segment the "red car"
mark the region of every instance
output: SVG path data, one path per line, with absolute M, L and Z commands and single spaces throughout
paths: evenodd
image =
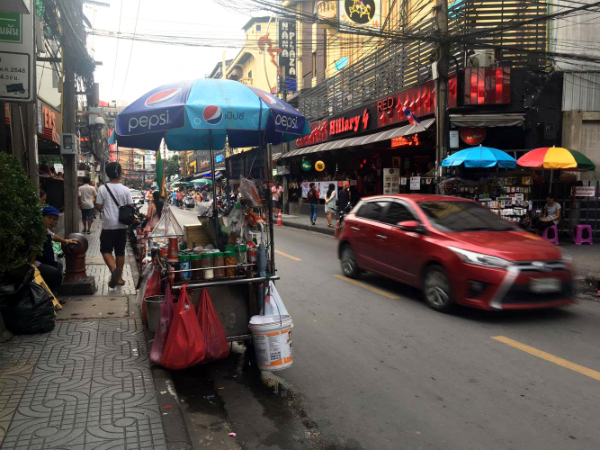
M 449 311 L 455 303 L 486 310 L 544 308 L 561 306 L 573 303 L 573 280 L 571 264 L 563 256 L 558 247 L 509 223 L 474 201 L 447 196 L 411 194 L 370 197 L 360 202 L 345 219 L 339 238 L 339 256 L 344 276 L 356 278 L 362 270 L 373 272 L 421 289 L 429 306 L 437 311 Z

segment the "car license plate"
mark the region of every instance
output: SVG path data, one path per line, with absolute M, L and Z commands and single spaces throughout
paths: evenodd
M 536 293 L 553 293 L 561 291 L 561 280 L 554 278 L 539 278 L 535 279 L 530 279 L 530 291 Z

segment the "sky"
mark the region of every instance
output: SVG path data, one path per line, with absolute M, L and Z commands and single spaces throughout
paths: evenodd
M 189 79 L 202 78 L 208 75 L 222 58 L 223 51 L 227 51 L 227 58 L 233 58 L 240 49 L 210 48 L 167 45 L 89 35 L 88 46 L 92 49 L 95 60 L 103 63 L 95 71 L 95 80 L 100 86 L 100 99 L 109 102 L 115 100 L 119 103 L 128 104 L 154 88 L 166 83 Z M 84 11 L 95 29 L 118 32 L 120 16 L 120 32 L 134 33 L 139 2 L 139 11 L 136 34 L 163 34 L 210 37 L 242 40 L 244 36 L 242 27 L 251 17 L 225 8 L 210 0 L 98 0 L 111 6 L 105 7 L 85 3 Z

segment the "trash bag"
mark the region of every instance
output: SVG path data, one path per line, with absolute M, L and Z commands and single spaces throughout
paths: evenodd
M 173 303 L 173 298 L 170 286 L 167 285 L 165 293 L 165 300 L 161 306 L 161 313 L 157 330 L 155 334 L 150 356 L 150 361 L 155 364 L 161 364 L 162 355 L 166 344 L 174 312 Z
M 225 358 L 229 355 L 229 347 L 223 326 L 215 309 L 210 299 L 207 289 L 203 288 L 198 308 L 198 319 L 205 342 L 206 346 L 206 354 L 203 362 L 209 362 L 220 359 Z
M 147 315 L 146 304 L 143 300 L 151 296 L 161 295 L 160 283 L 161 279 L 161 273 L 160 268 L 153 265 L 154 269 L 150 277 L 147 282 L 144 292 L 142 300 L 142 319 L 143 323 L 147 325 Z
M 262 207 L 262 202 L 259 191 L 256 185 L 255 181 L 248 178 L 242 179 L 239 189 L 239 191 L 243 199 L 250 202 L 254 207 Z
M 182 286 L 180 295 L 175 309 L 173 318 L 161 360 L 161 365 L 167 369 L 178 370 L 187 368 L 196 365 L 204 359 L 206 346 L 204 340 L 196 315 L 194 307 L 189 298 L 185 285 Z
M 273 315 L 278 316 L 289 315 L 289 314 L 276 288 L 274 283 L 270 280 L 269 288 L 265 297 L 264 305 L 261 311 L 260 315 L 266 316 Z
M 2 312 L 5 322 L 6 328 L 15 334 L 27 334 L 42 333 L 52 331 L 55 325 L 55 314 L 52 295 L 46 289 L 34 282 L 30 282 L 25 291 L 21 293 L 20 297 L 7 306 Z
M 2 274 L 0 277 L 0 308 L 7 307 L 12 304 L 25 294 L 30 283 L 34 281 L 35 271 L 32 265 L 27 264 Z

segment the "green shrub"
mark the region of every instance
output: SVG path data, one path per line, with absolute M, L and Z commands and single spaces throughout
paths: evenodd
M 0 151 L 0 273 L 22 265 L 28 262 L 30 255 L 39 253 L 45 237 L 45 229 L 38 197 L 26 174 L 15 157 Z

